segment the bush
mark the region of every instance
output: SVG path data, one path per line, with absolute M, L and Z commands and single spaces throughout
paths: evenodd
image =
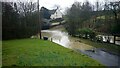
M 87 39 L 87 38 L 93 40 L 94 39 L 96 35 L 94 31 L 88 28 L 83 28 L 78 30 L 79 37 L 81 37 Z

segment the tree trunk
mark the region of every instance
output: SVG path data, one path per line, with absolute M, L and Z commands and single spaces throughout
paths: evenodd
M 116 38 L 115 34 L 114 37 L 114 43 L 115 45 Z
M 107 41 L 107 43 L 110 43 L 110 39 L 108 35 L 107 38 L 108 36 Z
M 87 39 L 87 32 L 85 35 L 85 39 Z

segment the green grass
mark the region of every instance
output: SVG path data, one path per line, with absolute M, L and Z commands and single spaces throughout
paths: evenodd
M 84 39 L 80 38 L 81 42 L 83 42 L 84 43 L 95 47 L 104 49 L 109 52 L 119 55 L 120 50 L 120 46 L 118 45 L 106 43 L 100 43 L 91 41 L 87 39 Z
M 80 53 L 75 52 L 69 49 L 63 47 L 59 45 L 49 41 L 47 41 L 36 39 L 21 39 L 19 40 L 12 40 L 4 41 L 3 40 L 2 45 L 3 43 L 2 48 L 3 46 L 2 50 L 3 54 L 1 55 L 3 56 L 2 60 L 3 62 L 2 61 L 3 66 L 102 66 L 99 62 L 92 59 L 87 56 Z
M 2 65 L 2 41 L 0 39 L 0 68 Z

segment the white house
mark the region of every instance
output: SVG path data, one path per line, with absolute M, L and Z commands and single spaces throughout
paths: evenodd
M 42 18 L 43 16 L 42 20 L 43 24 L 42 22 L 42 29 L 46 29 L 50 27 L 51 25 L 51 21 L 57 20 L 61 21 L 59 20 L 62 20 L 62 12 L 59 12 L 61 11 L 57 8 L 58 9 L 48 10 L 47 8 L 43 7 L 42 6 L 40 11 L 41 13 Z
M 52 10 L 50 18 L 53 19 L 62 18 L 62 12 L 58 9 L 54 10 Z

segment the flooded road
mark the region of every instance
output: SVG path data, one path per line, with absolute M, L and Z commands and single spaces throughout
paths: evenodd
M 53 30 L 42 30 L 42 36 L 48 36 L 49 38 L 49 40 L 51 40 L 56 43 L 68 48 L 73 49 L 77 51 L 79 51 L 85 54 L 94 59 L 98 61 L 102 64 L 108 66 L 118 66 L 118 62 L 119 58 L 118 60 L 119 57 L 116 55 L 111 54 L 107 52 L 103 51 L 100 49 L 98 49 L 94 47 L 80 42 L 80 40 L 76 38 L 72 37 L 71 37 L 67 34 L 69 33 L 63 32 L 60 30 L 55 29 Z

